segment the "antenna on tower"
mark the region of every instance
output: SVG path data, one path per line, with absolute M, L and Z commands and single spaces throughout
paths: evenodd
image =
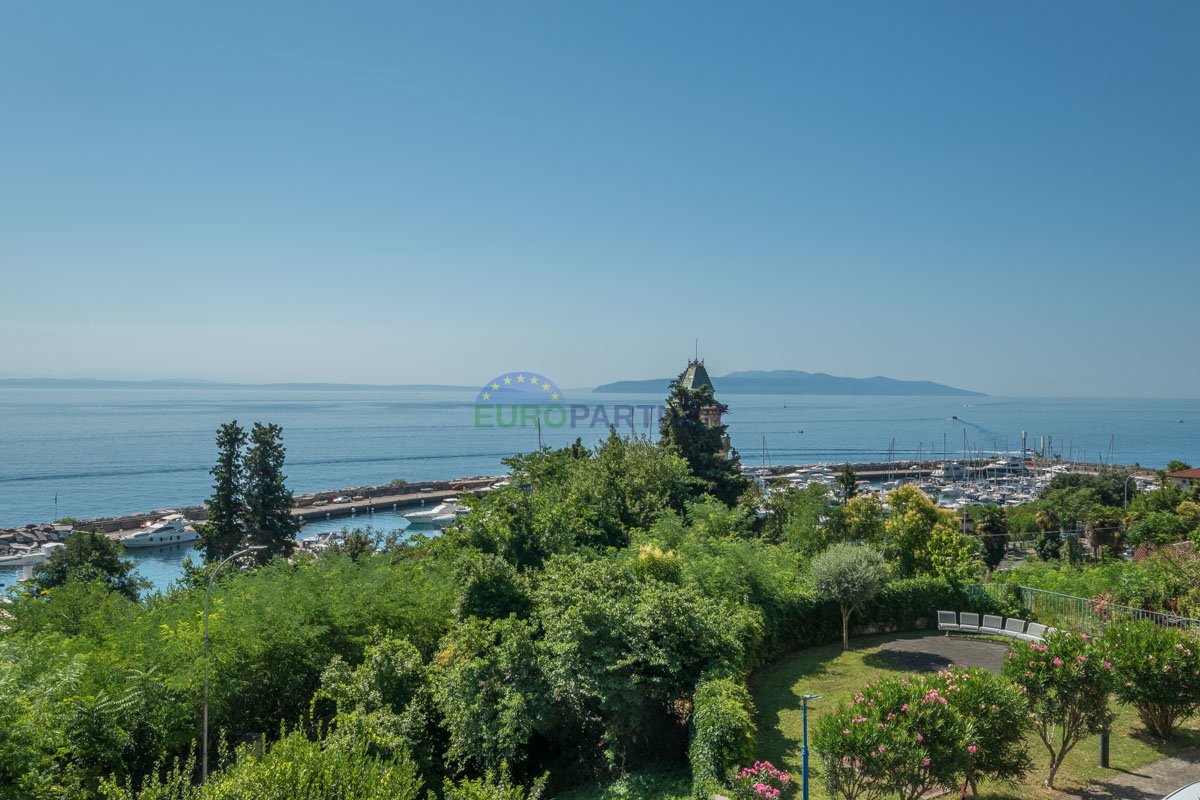
M 698 336 L 695 340 L 695 358 L 694 360 L 698 362 Z

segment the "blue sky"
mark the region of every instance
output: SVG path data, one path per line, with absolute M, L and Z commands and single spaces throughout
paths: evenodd
M 565 387 L 678 373 L 697 339 L 712 372 L 780 368 L 932 380 L 1001 395 L 1200 396 L 1194 317 L 1200 232 L 1199 4 L 1163 2 L 591 3 L 7 3 L 0 6 L 0 309 L 0 376 L 475 383 L 510 369 L 538 370 Z

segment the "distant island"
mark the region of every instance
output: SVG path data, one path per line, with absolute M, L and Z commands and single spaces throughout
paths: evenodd
M 812 373 L 796 370 L 775 370 L 771 371 L 742 371 L 711 379 L 715 390 L 720 393 L 737 394 L 859 395 L 897 396 L 987 396 L 983 393 L 965 390 L 928 381 L 907 381 L 878 376 L 869 378 L 854 378 L 833 376 L 825 373 Z M 672 378 L 615 382 L 596 387 L 594 391 L 600 393 L 632 393 L 665 394 Z

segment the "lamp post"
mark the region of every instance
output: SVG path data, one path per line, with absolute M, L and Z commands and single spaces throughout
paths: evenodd
M 204 693 L 203 716 L 202 765 L 202 782 L 207 783 L 208 767 L 208 733 L 209 689 L 209 606 L 212 584 L 217 574 L 224 565 L 235 558 L 250 552 L 266 549 L 266 545 L 248 546 L 232 554 L 220 562 L 212 569 L 207 584 L 205 597 L 203 642 L 204 652 Z
M 1127 510 L 1128 498 L 1128 482 L 1136 476 L 1132 473 L 1126 476 L 1123 486 L 1124 496 L 1123 508 Z
M 808 701 L 821 699 L 821 696 L 809 695 L 801 695 L 802 706 L 802 800 L 809 800 L 809 783 L 807 721 L 807 705 Z

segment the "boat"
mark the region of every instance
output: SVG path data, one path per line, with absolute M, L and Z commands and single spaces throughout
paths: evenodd
M 957 462 L 943 463 L 932 471 L 931 476 L 936 479 L 951 481 L 965 478 L 967 474 L 966 468 Z
M 453 500 L 449 500 L 431 508 L 413 512 L 404 515 L 411 525 L 418 526 L 422 525 L 435 526 L 447 525 L 455 521 L 459 515 L 468 511 L 467 507 L 457 503 Z
M 46 543 L 37 548 L 31 548 L 24 551 L 0 556 L 0 568 L 38 565 L 43 563 L 47 560 L 54 549 L 64 547 L 62 543 Z
M 318 554 L 322 552 L 340 540 L 345 532 L 341 530 L 323 532 L 313 536 L 302 538 L 300 544 L 301 548 L 310 552 Z
M 191 522 L 179 514 L 171 514 L 153 522 L 145 523 L 141 529 L 118 539 L 126 548 L 155 547 L 198 540 L 199 535 L 191 526 Z

